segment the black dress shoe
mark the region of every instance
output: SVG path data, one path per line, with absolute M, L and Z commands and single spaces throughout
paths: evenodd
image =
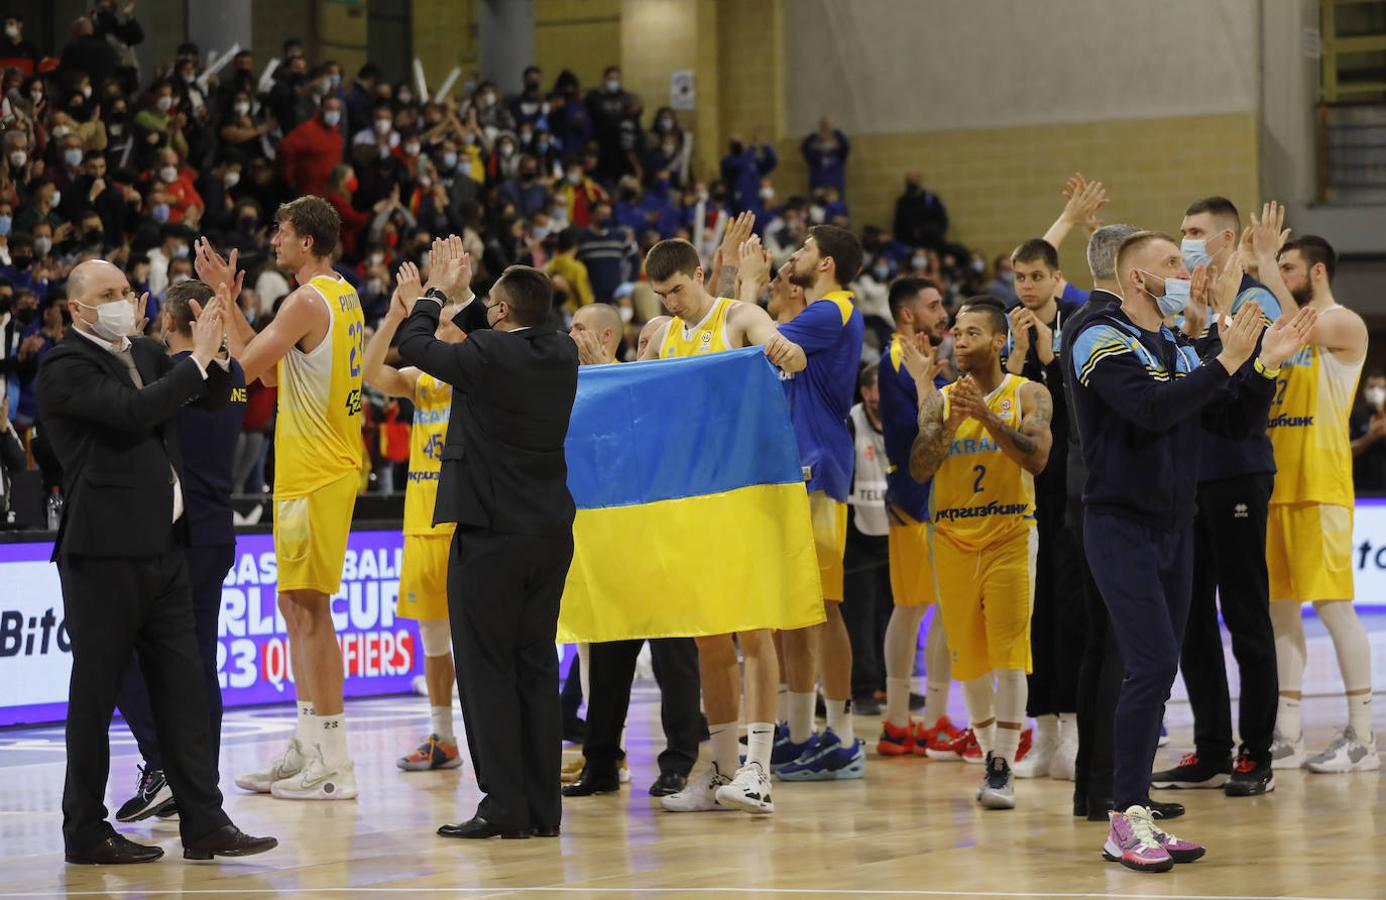
M 464 822 L 457 824 L 445 824 L 438 829 L 437 833 L 440 837 L 466 839 L 483 839 L 499 836 L 505 839 L 527 839 L 531 837 L 533 830 L 529 828 L 519 829 L 503 829 L 478 815 Z
M 190 860 L 210 860 L 217 856 L 230 857 L 242 857 L 260 854 L 279 846 L 275 837 L 254 837 L 246 834 L 234 825 L 228 824 L 189 844 L 185 844 L 184 858 Z
M 111 865 L 148 863 L 160 859 L 165 853 L 160 847 L 143 845 L 132 841 L 119 834 L 112 834 L 98 844 L 84 850 L 75 852 L 70 851 L 65 854 L 66 863 L 85 865 Z
M 1090 795 L 1087 800 L 1087 820 L 1091 822 L 1109 822 L 1108 812 L 1113 808 L 1113 803 L 1110 797 L 1094 797 Z
M 1152 818 L 1159 820 L 1166 820 L 1180 817 L 1185 814 L 1185 808 L 1182 804 L 1171 802 L 1158 802 L 1151 800 L 1147 800 L 1145 805 L 1151 810 Z
M 852 699 L 852 711 L 856 714 L 866 716 L 876 716 L 881 714 L 883 710 L 880 701 L 876 699 L 873 695 L 869 694 L 858 697 Z
M 1088 798 L 1086 792 L 1081 792 L 1075 791 L 1073 798 L 1073 814 L 1075 818 L 1086 818 L 1088 811 Z
M 561 792 L 563 797 L 582 797 L 606 793 L 619 792 L 620 788 L 619 773 L 615 767 L 605 768 L 599 772 L 593 765 L 589 764 L 583 769 L 577 782 L 563 786 Z
M 560 834 L 560 827 L 556 825 L 552 826 L 543 826 L 532 828 L 532 836 L 540 838 L 557 838 Z
M 684 789 L 687 783 L 686 775 L 673 772 L 663 772 L 651 786 L 648 792 L 650 796 L 660 797 L 672 795 Z

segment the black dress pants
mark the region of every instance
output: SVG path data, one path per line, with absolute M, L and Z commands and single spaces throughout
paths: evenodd
M 691 638 L 664 638 L 649 640 L 654 674 L 661 692 L 661 719 L 667 748 L 658 755 L 660 773 L 687 776 L 696 762 L 702 730 L 700 706 L 700 677 L 696 644 Z M 644 640 L 591 643 L 589 651 L 588 733 L 582 750 L 587 764 L 596 770 L 614 772 L 624 752 L 621 746 L 621 735 L 626 722 L 637 659 Z
M 1065 523 L 1065 504 L 1062 498 L 1040 497 L 1036 508 L 1038 539 L 1035 591 L 1031 630 L 1033 670 L 1028 679 L 1027 714 L 1032 717 L 1076 712 L 1079 675 L 1085 641 L 1083 574 L 1073 533 Z
M 469 751 L 483 796 L 476 813 L 503 830 L 558 827 L 561 819 L 560 769 L 561 751 L 558 663 L 555 641 L 560 602 L 573 551 L 572 535 L 516 535 L 458 526 L 452 544 L 448 575 L 448 598 L 459 691 Z
M 180 832 L 185 843 L 195 841 L 231 822 L 223 810 L 211 740 L 203 664 L 198 648 L 184 547 L 173 537 L 164 552 L 150 557 L 104 557 L 64 554 L 57 560 L 73 657 L 66 731 L 67 770 L 63 799 L 63 835 L 67 852 L 84 852 L 115 832 L 107 820 L 104 798 L 109 772 L 109 728 L 118 693 L 131 662 L 137 658 L 147 688 L 155 731 L 163 751 L 164 772 L 178 801 Z
M 235 559 L 235 543 L 190 547 L 186 550 L 196 637 L 206 691 L 211 745 L 214 763 L 218 761 L 223 710 L 223 705 L 217 671 L 218 631 L 223 582 Z M 162 749 L 159 742 L 147 688 L 138 663 L 133 661 L 126 673 L 117 701 L 117 707 L 135 738 L 146 768 L 164 769 Z
M 875 691 L 885 691 L 884 636 L 893 608 L 887 539 L 858 535 L 853 529 L 849 534 L 844 555 L 844 598 L 840 609 L 852 648 L 851 690 L 853 698 L 871 696 Z
M 1278 703 L 1278 673 L 1273 629 L 1269 615 L 1269 593 L 1266 555 L 1268 504 L 1273 485 L 1273 475 L 1261 474 L 1207 482 L 1199 486 L 1192 602 L 1181 655 L 1181 669 L 1195 720 L 1195 747 L 1201 759 L 1226 760 L 1234 747 L 1229 693 L 1218 615 L 1219 604 L 1240 672 L 1239 733 L 1249 755 L 1258 762 L 1268 763 Z

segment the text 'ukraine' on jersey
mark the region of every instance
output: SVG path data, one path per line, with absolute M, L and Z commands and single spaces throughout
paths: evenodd
M 1364 360 L 1346 363 L 1328 349 L 1309 345 L 1284 364 L 1277 379 L 1267 427 L 1277 466 L 1271 503 L 1319 503 L 1351 508 L 1355 501 L 1348 421 Z M 1323 311 L 1323 316 L 1343 307 L 1335 306 Z
M 405 495 L 403 533 L 407 535 L 451 535 L 455 528 L 455 523 L 432 524 L 441 469 L 442 453 L 446 438 L 452 401 L 452 386 L 426 373 L 420 373 L 413 396 L 414 412 L 411 430 L 409 467 Z
M 887 457 L 887 502 L 916 521 L 927 521 L 929 514 L 929 482 L 920 483 L 914 480 L 909 471 L 909 456 L 918 432 L 918 391 L 912 376 L 904 366 L 901 337 L 892 336 L 888 351 L 883 355 L 879 365 L 878 381 L 880 398 L 880 413 Z M 948 382 L 940 376 L 935 385 L 940 388 Z
M 968 417 L 959 427 L 949 443 L 944 460 L 933 477 L 931 516 L 936 529 L 964 547 L 980 549 L 1034 526 L 1034 488 L 1032 474 L 1005 455 L 996 441 L 978 420 Z M 1000 384 L 986 399 L 986 406 L 1006 425 L 1018 429 L 1023 421 L 1020 392 L 1027 379 L 1008 373 Z M 949 414 L 953 385 L 943 388 L 945 422 Z
M 811 304 L 790 322 L 777 327 L 781 335 L 804 349 L 808 365 L 802 372 L 782 375 L 809 492 L 821 491 L 844 503 L 850 491 L 854 456 L 853 444 L 846 423 L 853 401 L 865 327 L 861 313 L 856 309 L 851 291 L 833 291 Z
M 360 415 L 364 346 L 364 321 L 359 299 L 352 285 L 339 277 L 324 275 L 313 278 L 307 285 L 320 295 L 330 315 L 330 325 L 322 341 L 309 353 L 294 347 L 277 363 L 278 413 L 275 429 L 275 497 L 300 497 L 362 468 L 363 446 Z
M 727 298 L 718 298 L 701 322 L 690 328 L 681 318 L 675 317 L 668 323 L 659 354 L 660 359 L 681 358 L 731 349 L 727 334 L 727 318 L 732 307 L 737 301 Z

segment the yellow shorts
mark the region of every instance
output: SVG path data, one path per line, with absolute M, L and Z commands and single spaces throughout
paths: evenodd
M 943 616 L 952 663 L 952 678 L 963 682 L 999 669 L 1031 671 L 1030 625 L 1034 593 L 1037 532 L 1032 528 L 978 551 L 962 548 L 936 529 L 933 544 L 940 608 Z
M 841 603 L 843 599 L 844 574 L 843 561 L 847 532 L 847 505 L 832 498 L 822 491 L 809 492 L 810 510 L 824 600 Z
M 339 590 L 359 482 L 358 474 L 354 471 L 304 496 L 288 498 L 275 497 L 273 527 L 279 591 L 312 590 L 331 595 Z
M 931 526 L 929 522 L 918 522 L 897 509 L 891 508 L 888 535 L 889 569 L 894 604 L 898 606 L 921 606 L 934 603 L 938 595 L 934 571 Z
M 1352 531 L 1353 511 L 1350 507 L 1327 504 L 1304 503 L 1300 504 L 1273 504 L 1269 507 L 1267 537 L 1267 560 L 1269 579 L 1269 596 L 1271 601 L 1309 602 L 1327 600 L 1353 600 L 1354 594 Z
M 452 540 L 450 535 L 419 535 L 405 534 L 402 568 L 396 614 L 401 618 L 420 620 L 448 620 L 447 581 L 449 557 Z

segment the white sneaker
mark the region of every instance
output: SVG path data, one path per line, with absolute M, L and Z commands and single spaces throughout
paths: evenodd
M 235 784 L 241 789 L 258 793 L 270 793 L 274 782 L 292 777 L 301 772 L 307 763 L 302 746 L 296 736 L 290 740 L 287 750 L 272 762 L 268 770 L 235 777 Z
M 1058 741 L 1036 741 L 1024 757 L 1018 760 L 1011 769 L 1011 774 L 1018 778 L 1028 778 L 1047 777 L 1050 773 L 1051 766 L 1058 750 Z
M 1302 731 L 1295 741 L 1291 742 L 1286 740 L 1277 729 L 1273 734 L 1273 739 L 1271 747 L 1272 763 L 1272 769 L 1297 769 L 1302 767 L 1306 760 L 1306 755 L 1303 735 Z
M 720 773 L 714 762 L 706 769 L 691 778 L 684 789 L 660 799 L 660 805 L 664 810 L 674 812 L 731 811 L 732 807 L 720 805 L 717 799 L 717 790 L 731 783 L 730 779 Z
M 750 762 L 740 768 L 731 782 L 717 789 L 715 796 L 716 801 L 720 806 L 741 809 L 754 814 L 769 814 L 774 812 L 770 779 L 758 762 Z
M 329 768 L 324 762 L 320 748 L 315 747 L 304 768 L 293 776 L 273 782 L 271 789 L 272 796 L 278 799 L 295 800 L 351 800 L 358 796 L 358 788 L 354 773 L 354 764 L 349 760 L 334 768 Z
M 1077 748 L 1076 737 L 1075 733 L 1075 740 L 1071 742 L 1066 739 L 1067 735 L 1061 739 L 1050 764 L 1049 775 L 1052 779 L 1070 781 L 1075 780 Z
M 1377 770 L 1381 765 L 1375 742 L 1374 735 L 1369 737 L 1365 741 L 1359 738 L 1354 728 L 1350 725 L 1344 728 L 1326 750 L 1308 759 L 1305 764 L 1310 771 L 1317 773 L 1343 773 L 1361 771 Z

